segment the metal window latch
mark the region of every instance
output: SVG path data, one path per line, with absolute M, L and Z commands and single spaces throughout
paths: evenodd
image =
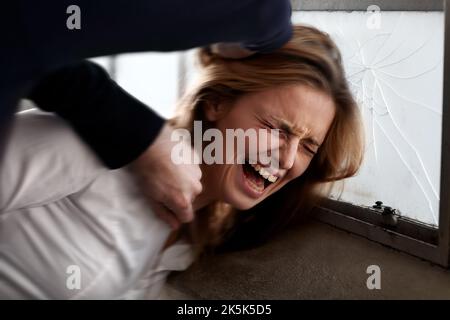
M 377 201 L 376 200 L 375 205 L 371 206 L 382 214 L 383 223 L 390 226 L 394 226 L 396 225 L 398 221 L 398 217 L 397 210 L 389 206 L 385 206 L 382 201 Z

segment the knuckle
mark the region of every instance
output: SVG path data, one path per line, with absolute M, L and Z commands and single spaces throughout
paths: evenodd
M 201 170 L 197 165 L 196 170 L 196 174 L 198 177 L 199 180 L 202 176 L 202 171 Z
M 176 206 L 180 209 L 184 210 L 188 208 L 189 206 L 189 199 L 182 193 L 181 193 L 177 195 L 176 196 L 174 200 Z
M 195 185 L 194 189 L 196 194 L 198 195 L 199 194 L 202 192 L 203 188 L 202 184 L 199 182 L 198 181 Z

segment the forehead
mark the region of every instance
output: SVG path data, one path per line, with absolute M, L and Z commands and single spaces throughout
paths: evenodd
M 244 97 L 245 107 L 261 116 L 265 116 L 274 119 L 279 119 L 302 131 L 306 130 L 317 136 L 317 139 L 323 140 L 333 120 L 335 112 L 335 106 L 331 97 L 327 94 L 317 89 L 312 88 L 308 86 L 299 84 L 295 85 L 276 87 L 260 92 L 250 94 Z

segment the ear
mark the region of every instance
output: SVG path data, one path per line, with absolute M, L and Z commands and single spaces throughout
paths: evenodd
M 221 118 L 225 116 L 228 109 L 225 103 L 221 103 L 214 101 L 206 101 L 204 105 L 204 112 L 205 116 L 208 121 L 213 122 L 220 120 Z

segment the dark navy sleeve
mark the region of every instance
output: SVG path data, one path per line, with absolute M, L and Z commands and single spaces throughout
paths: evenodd
M 21 2 L 23 15 L 22 20 L 28 33 L 25 39 L 31 42 L 34 54 L 44 66 L 57 67 L 71 60 L 75 61 L 89 57 L 102 56 L 126 52 L 153 51 L 170 51 L 183 50 L 219 42 L 239 42 L 253 51 L 267 52 L 277 49 L 287 42 L 292 34 L 290 0 L 131 0 L 45 0 L 38 3 L 34 0 L 16 0 Z M 70 30 L 65 26 L 69 15 L 65 12 L 70 5 L 77 5 L 80 9 L 80 30 Z
M 128 164 L 149 146 L 158 133 L 163 121 L 156 113 L 128 94 L 110 79 L 101 68 L 87 62 L 78 62 L 86 58 L 129 52 L 182 50 L 220 42 L 238 42 L 249 49 L 261 52 L 268 52 L 279 48 L 291 38 L 292 28 L 290 20 L 291 9 L 289 0 L 68 0 L 17 0 L 6 2 L 0 13 L 0 34 L 4 46 L 0 52 L 0 67 L 2 75 L 9 87 L 0 88 L 0 113 L 1 127 L 5 127 L 17 98 L 25 96 L 26 88 L 35 87 L 29 96 L 43 109 L 54 112 L 65 118 L 111 169 Z M 68 17 L 67 8 L 73 4 L 80 8 L 81 29 L 70 30 L 66 24 Z M 6 100 L 6 92 L 13 98 Z
M 265 5 L 258 9 L 263 18 L 260 20 L 265 20 L 265 25 L 261 25 L 261 31 L 257 37 L 243 41 L 243 45 L 250 50 L 262 53 L 267 53 L 275 50 L 281 47 L 291 39 L 293 30 L 291 20 L 292 9 L 289 1 L 280 1 L 276 4 L 272 2 Z
M 66 120 L 107 166 L 112 169 L 120 168 L 137 158 L 152 142 L 157 135 L 165 120 L 144 104 L 126 92 L 112 80 L 104 69 L 89 60 L 69 65 L 45 77 L 31 92 L 28 97 L 36 103 L 43 111 L 54 112 Z

